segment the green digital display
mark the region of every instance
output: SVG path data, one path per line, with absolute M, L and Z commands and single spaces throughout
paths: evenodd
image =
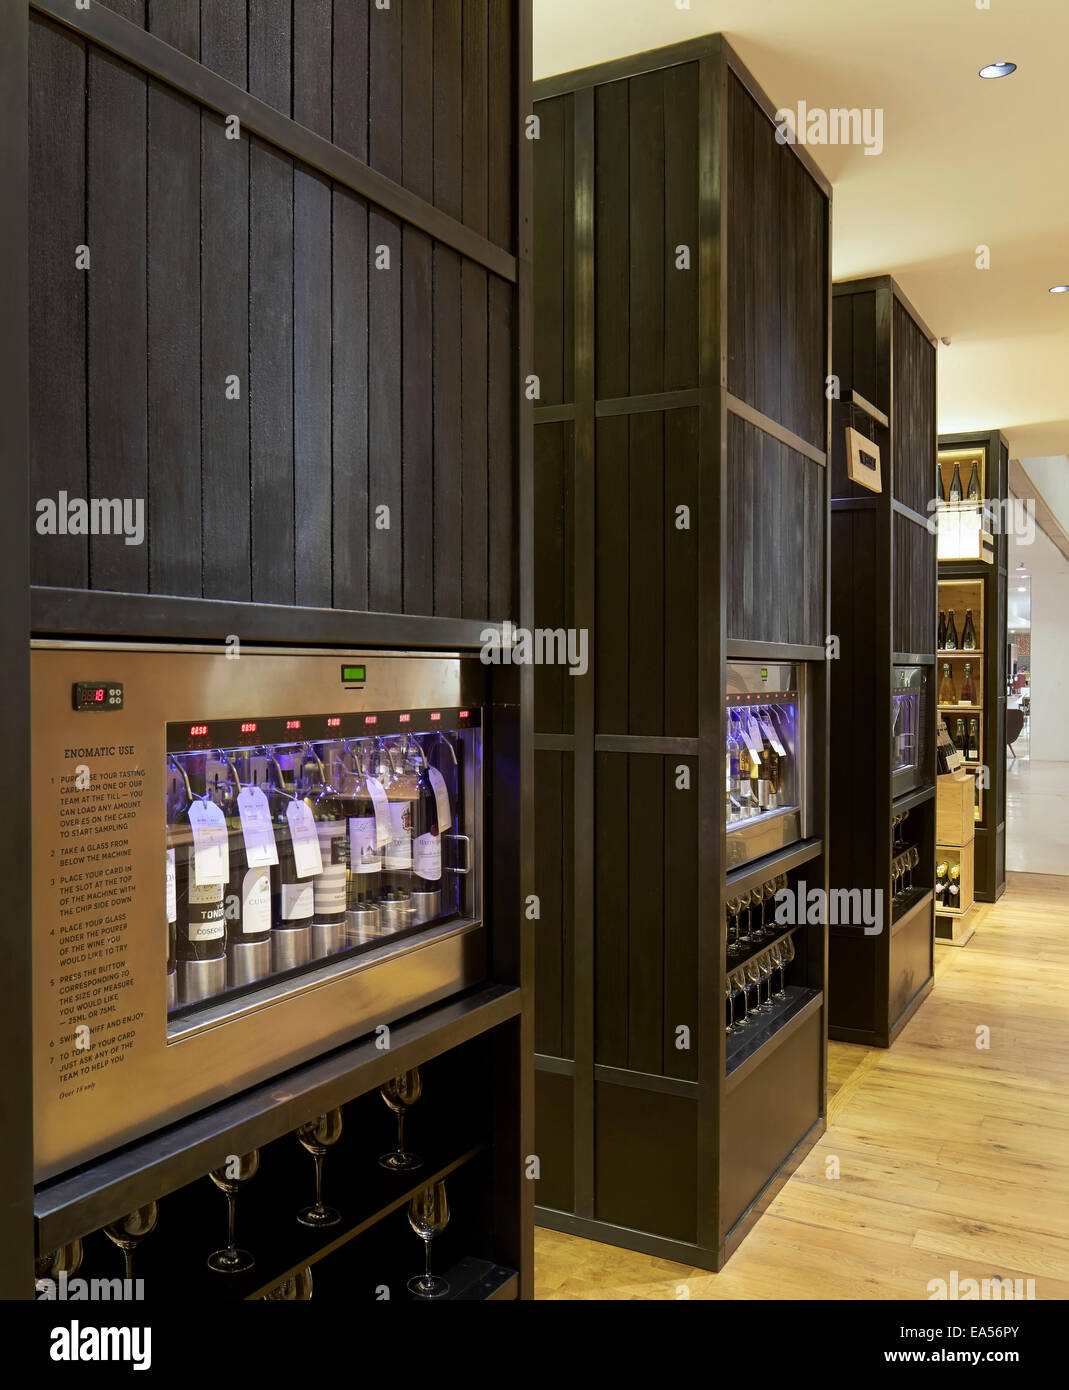
M 366 683 L 366 665 L 342 665 L 342 679 L 344 684 Z

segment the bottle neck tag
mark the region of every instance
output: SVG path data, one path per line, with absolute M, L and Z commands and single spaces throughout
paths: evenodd
M 392 838 L 393 832 L 388 798 L 384 787 L 381 781 L 372 777 L 366 777 L 366 783 L 367 791 L 373 805 L 376 823 L 377 842 L 380 848 L 386 845 Z
M 194 845 L 194 884 L 199 887 L 226 883 L 229 877 L 229 858 L 228 831 L 224 815 L 220 807 L 209 801 L 195 800 L 188 810 Z
M 765 737 L 775 752 L 780 756 L 786 756 L 786 751 L 770 721 L 764 720 L 761 723 L 761 729 Z
M 278 854 L 271 819 L 270 808 L 266 795 L 258 786 L 247 786 L 239 793 L 237 805 L 244 839 L 248 868 L 254 868 L 278 864 Z
M 175 850 L 173 847 L 166 850 L 166 905 L 167 923 L 174 923 L 177 919 L 176 867 L 175 860 Z
M 440 835 L 447 833 L 452 825 L 452 816 L 448 789 L 443 775 L 438 768 L 432 766 L 427 769 L 428 778 L 435 795 L 437 806 L 438 830 Z
M 756 764 L 760 764 L 762 755 L 763 743 L 756 720 L 751 717 L 745 721 L 745 737 L 751 756 Z
M 287 807 L 286 813 L 289 825 L 297 878 L 303 878 L 321 873 L 323 868 L 320 844 L 315 821 L 310 809 L 303 801 L 293 800 Z

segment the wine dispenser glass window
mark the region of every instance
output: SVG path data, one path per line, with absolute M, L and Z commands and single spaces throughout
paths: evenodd
M 930 681 L 932 671 L 926 666 L 894 666 L 892 675 L 891 739 L 892 743 L 892 793 L 897 797 L 924 784 L 928 757 Z
M 808 793 L 806 748 L 804 666 L 740 661 L 727 665 L 725 798 L 728 845 L 727 868 L 734 868 L 785 846 L 804 837 Z
M 474 916 L 471 836 L 465 833 L 465 803 L 479 758 L 478 711 L 437 711 L 261 718 L 168 724 L 165 778 L 169 1014 L 176 1019 L 193 1016 L 206 1002 L 255 992 L 274 979 L 281 987 L 311 970 L 449 919 Z

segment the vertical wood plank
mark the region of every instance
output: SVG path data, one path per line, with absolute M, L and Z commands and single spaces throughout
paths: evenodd
M 697 1080 L 699 1032 L 702 1026 L 714 1026 L 714 1020 L 700 1020 L 697 989 L 699 975 L 698 938 L 700 915 L 697 888 L 697 865 L 699 861 L 698 768 L 697 759 L 672 757 L 664 759 L 664 1016 L 663 1044 L 664 1074 L 686 1080 Z M 677 768 L 684 766 L 690 771 L 690 790 L 677 787 Z M 690 1029 L 689 1047 L 679 1048 L 676 1030 L 681 1026 Z
M 220 5 L 217 0 L 200 0 L 200 62 L 242 88 L 248 87 L 248 25 L 246 0 L 227 0 L 226 4 Z
M 630 635 L 627 576 L 631 562 L 629 435 L 627 416 L 601 418 L 596 427 L 596 521 L 595 544 L 596 588 L 594 629 L 596 652 L 596 728 L 599 733 L 625 733 L 629 731 L 629 649 Z
M 663 894 L 665 839 L 664 804 L 664 759 L 654 754 L 629 755 L 627 866 L 628 892 L 628 1064 L 632 1069 L 660 1075 L 663 1066 L 664 1002 L 664 903 Z
M 434 322 L 433 326 L 434 388 L 434 613 L 443 616 L 460 616 L 462 610 L 461 587 L 462 555 L 461 463 L 461 355 L 457 350 L 457 326 L 461 319 L 461 256 L 450 248 L 438 244 L 434 248 Z
M 629 84 L 626 80 L 600 85 L 595 92 L 596 134 L 595 209 L 596 397 L 613 398 L 629 394 L 630 288 L 630 157 Z
M 565 403 L 564 366 L 565 345 L 574 337 L 569 300 L 574 297 L 571 257 L 567 253 L 566 235 L 574 218 L 573 199 L 567 148 L 571 143 L 570 96 L 538 103 L 538 114 L 541 125 L 540 137 L 536 144 L 534 166 L 533 234 L 538 250 L 533 273 L 534 316 L 534 370 L 540 379 L 540 405 Z
M 369 212 L 369 270 L 368 311 L 372 345 L 369 357 L 369 512 L 369 606 L 373 611 L 401 612 L 403 602 L 403 504 L 401 466 L 402 436 L 401 432 L 402 306 L 401 222 L 373 208 Z M 376 266 L 384 248 L 390 256 L 390 269 Z M 375 509 L 388 507 L 388 515 Z
M 539 929 L 535 937 L 535 1051 L 543 1055 L 562 1056 L 562 998 L 563 886 L 562 766 L 564 754 L 538 750 L 535 754 L 535 814 L 542 831 L 537 838 L 535 861 L 537 890 L 540 902 Z
M 514 420 L 520 386 L 516 379 L 513 322 L 514 293 L 510 284 L 492 275 L 488 279 L 489 305 L 488 356 L 488 429 L 487 452 L 488 478 L 488 618 L 499 622 L 518 611 L 517 555 L 513 537 L 516 526 Z
M 664 386 L 665 305 L 664 300 L 665 272 L 663 70 L 640 75 L 629 81 L 630 199 L 630 313 L 637 330 L 630 337 L 630 394 L 658 393 Z
M 89 496 L 98 498 L 139 500 L 147 511 L 147 422 L 146 147 L 147 92 L 145 78 L 104 52 L 92 48 L 88 62 L 88 241 L 93 259 L 88 299 Z M 148 583 L 148 545 L 126 545 L 123 535 L 90 538 L 90 582 L 93 588 L 146 592 Z
M 332 93 L 333 9 L 332 0 L 300 0 L 300 7 L 295 7 L 292 44 L 293 120 L 328 139 L 332 138 Z
M 107 7 L 119 14 L 124 18 L 143 27 L 145 23 L 147 0 L 106 0 Z
M 335 4 L 333 20 L 333 143 L 366 163 L 368 150 L 369 0 L 353 0 L 353 3 Z
M 152 591 L 201 597 L 201 517 L 200 284 L 200 112 L 197 105 L 157 82 L 148 83 L 148 419 L 150 573 L 149 586 Z
M 434 0 L 434 202 L 453 219 L 461 218 L 463 203 L 463 115 L 461 95 L 463 52 L 461 0 Z
M 514 174 L 515 148 L 522 133 L 516 130 L 513 110 L 516 76 L 513 54 L 513 33 L 516 8 L 510 4 L 494 4 L 489 2 L 488 69 L 488 236 L 495 244 L 510 249 L 514 246 L 515 179 Z
M 650 666 L 660 667 L 664 648 L 664 573 L 665 551 L 663 413 L 647 412 L 630 416 L 628 519 L 629 543 L 629 640 L 628 644 L 629 734 L 658 736 L 664 732 L 664 696 L 663 671 Z
M 294 603 L 293 346 L 293 162 L 254 137 L 250 143 L 249 327 L 250 335 L 250 439 L 252 599 L 258 602 Z
M 148 0 L 147 11 L 148 17 L 147 28 L 171 46 L 196 59 L 200 59 L 201 27 L 200 0 Z
M 87 271 L 75 268 L 75 248 L 86 243 L 85 196 L 86 127 L 85 121 L 86 46 L 69 32 L 34 17 L 29 24 L 29 236 L 32 253 L 29 259 L 29 377 L 31 506 L 66 491 L 69 497 L 87 498 L 86 419 L 86 329 Z M 31 580 L 33 584 L 85 587 L 88 577 L 88 541 L 83 535 L 40 535 L 31 530 Z
M 249 197 L 249 142 L 227 140 L 223 120 L 211 112 L 201 111 L 201 409 L 202 585 L 204 597 L 248 601 L 251 595 L 250 542 Z M 221 70 L 244 71 L 244 33 L 240 56 L 213 33 L 212 51 Z M 236 376 L 239 398 L 228 387 Z M 210 31 L 204 26 L 202 36 L 206 41 Z
M 569 510 L 571 461 L 570 428 L 562 423 L 536 424 L 534 431 L 534 457 L 538 486 L 535 491 L 534 621 L 537 628 L 568 627 L 571 609 L 571 596 L 566 582 L 570 575 L 567 555 L 573 538 Z M 566 684 L 569 679 L 563 666 L 543 665 L 534 669 L 534 728 L 540 732 L 556 733 L 566 731 Z
M 248 0 L 248 80 L 250 93 L 286 114 L 291 113 L 291 15 L 288 7 L 277 4 L 276 0 Z
M 665 228 L 664 289 L 665 352 L 663 390 L 692 388 L 698 381 L 698 307 L 699 299 L 698 228 L 698 118 L 697 63 L 688 63 L 664 71 L 664 180 Z M 684 246 L 689 250 L 690 269 L 680 269 L 677 264 L 677 247 Z
M 331 188 L 327 181 L 297 166 L 293 174 L 293 379 L 294 392 L 293 445 L 295 549 L 295 602 L 308 606 L 329 606 L 332 598 L 332 517 L 331 374 Z
M 388 9 L 371 8 L 369 24 L 369 161 L 373 167 L 397 183 L 403 180 L 402 132 L 402 12 L 405 7 L 392 6 Z
M 487 80 L 488 34 L 488 0 L 464 0 L 462 17 L 463 35 L 463 71 L 462 94 L 463 124 L 463 222 L 484 236 L 488 231 L 489 203 L 488 196 L 488 84 Z
M 628 870 L 628 756 L 614 753 L 595 754 L 595 817 L 594 840 L 595 878 L 595 1061 L 602 1066 L 628 1067 L 628 975 L 629 967 L 628 922 L 629 875 Z
M 664 483 L 664 528 L 665 544 L 664 587 L 664 733 L 695 738 L 698 734 L 698 559 L 699 549 L 698 410 L 681 409 L 665 412 Z M 690 529 L 680 529 L 676 523 L 676 508 L 682 506 L 689 507 Z
M 335 607 L 365 610 L 368 606 L 368 544 L 369 508 L 368 485 L 368 282 L 367 207 L 363 201 L 337 186 L 333 191 L 332 398 L 333 516 L 333 594 Z
M 462 615 L 471 618 L 485 617 L 487 609 L 488 551 L 487 506 L 487 273 L 474 263 L 465 260 L 462 265 L 462 484 L 463 496 Z

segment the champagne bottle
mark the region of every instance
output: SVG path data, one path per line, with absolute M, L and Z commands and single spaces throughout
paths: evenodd
M 943 705 L 957 704 L 957 693 L 951 672 L 951 664 L 947 662 L 942 665 L 942 674 L 940 682 L 938 704 Z
M 946 612 L 940 609 L 939 614 L 937 644 L 938 650 L 945 650 L 946 645 L 947 627 Z
M 978 503 L 982 502 L 982 495 L 978 470 L 977 463 L 974 459 L 967 491 L 967 497 L 968 501 Z
M 979 719 L 974 717 L 968 721 L 968 751 L 967 756 L 970 761 L 979 762 L 980 758 Z
M 967 740 L 965 724 L 964 720 L 959 718 L 956 722 L 955 729 L 955 743 L 961 753 L 967 757 Z
M 949 897 L 947 905 L 956 906 L 956 901 L 960 892 L 960 865 L 955 863 L 950 865 L 948 873 L 948 882 L 947 889 Z
M 960 695 L 960 703 L 970 705 L 976 705 L 976 697 L 972 674 L 972 663 L 965 663 L 965 672 Z
M 273 930 L 280 934 L 310 928 L 314 909 L 314 891 L 312 877 L 298 878 L 287 807 L 296 798 L 295 789 L 288 780 L 277 750 L 269 754 L 269 780 L 264 789 L 268 799 L 279 861 L 270 871 Z M 283 952 L 281 958 L 288 959 L 291 953 Z
M 954 464 L 953 476 L 950 489 L 949 499 L 951 503 L 960 503 L 963 498 L 963 490 L 960 472 L 959 463 Z
M 937 863 L 936 870 L 935 893 L 937 905 L 943 902 L 947 886 L 948 864 L 944 861 Z
M 316 824 L 322 864 L 320 872 L 312 876 L 314 913 L 312 926 L 328 929 L 317 933 L 318 943 L 316 954 L 321 955 L 344 945 L 346 895 L 349 860 L 348 826 L 344 808 L 319 755 L 309 746 L 305 752 L 301 785 L 302 798 L 311 811 Z
M 972 615 L 972 610 L 966 610 L 965 621 L 962 634 L 962 650 L 968 651 L 976 650 L 976 638 Z
M 174 764 L 183 779 L 184 803 L 176 836 L 178 856 L 176 867 L 176 937 L 177 959 L 181 962 L 202 962 L 224 960 L 226 953 L 224 896 L 226 882 L 221 876 L 217 881 L 198 883 L 196 875 L 196 860 L 192 829 L 189 819 L 192 808 L 201 798 L 195 794 L 190 777 L 184 765 L 176 760 Z
M 958 650 L 958 637 L 956 625 L 955 614 L 953 610 L 949 610 L 945 641 L 945 649 L 952 651 Z

